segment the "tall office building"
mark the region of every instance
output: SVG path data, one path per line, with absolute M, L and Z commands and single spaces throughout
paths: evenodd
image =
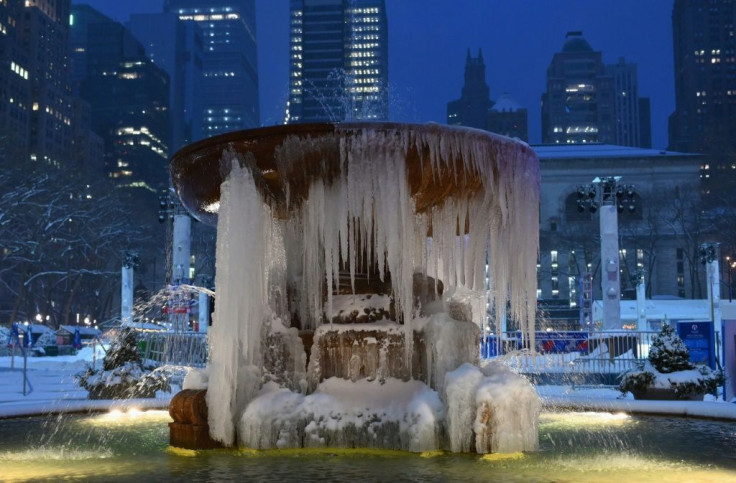
M 354 120 L 384 120 L 388 118 L 388 25 L 384 0 L 291 0 L 290 35 L 290 92 L 285 119 L 285 123 L 316 122 Z
M 7 0 L 0 2 L 0 161 L 4 167 L 10 160 L 27 157 L 28 139 L 29 135 L 28 124 L 30 116 L 31 100 L 31 86 L 28 54 L 23 48 L 23 43 L 21 37 L 22 27 L 21 20 L 23 16 L 23 0 Z
M 72 174 L 91 164 L 98 152 L 100 139 L 92 132 L 84 114 L 88 107 L 73 97 L 69 82 L 69 22 L 70 0 L 0 0 L 0 158 L 3 162 L 32 161 L 40 166 L 66 170 Z
M 73 5 L 72 10 L 72 63 L 80 62 L 84 68 L 74 65 L 75 79 L 79 84 L 76 88 L 80 94 L 91 106 L 91 118 L 92 126 L 104 141 L 104 174 L 113 180 L 118 187 L 137 188 L 154 194 L 168 186 L 168 138 L 169 134 L 168 115 L 169 80 L 166 73 L 146 57 L 143 47 L 121 24 L 108 18 L 86 5 Z
M 201 74 L 195 61 L 187 66 L 183 88 L 193 96 L 184 101 L 192 112 L 191 139 L 196 140 L 226 132 L 256 127 L 260 124 L 258 84 L 255 13 L 255 0 L 165 0 L 164 11 L 176 15 L 180 21 L 194 24 L 198 27 L 201 40 Z M 199 55 L 194 44 L 183 50 L 195 58 Z M 198 42 L 190 34 L 188 42 Z M 199 82 L 195 78 L 201 75 Z
M 133 36 L 141 42 L 149 58 L 159 67 L 166 71 L 170 80 L 170 92 L 169 101 L 171 144 L 170 151 L 174 152 L 184 146 L 203 137 L 203 119 L 201 103 L 203 74 L 202 65 L 204 43 L 201 30 L 197 22 L 181 21 L 177 13 L 167 13 L 141 14 L 132 15 L 127 25 Z
M 736 165 L 736 3 L 731 0 L 675 0 L 672 14 L 675 79 L 675 110 L 669 118 L 669 148 L 677 151 L 709 154 L 709 163 L 704 165 L 704 181 L 708 184 L 714 184 L 716 180 L 733 182 L 736 171 L 732 166 Z
M 71 92 L 68 81 L 69 51 L 69 18 L 70 0 L 29 0 L 25 2 L 22 38 L 28 57 L 28 68 L 31 92 L 29 145 L 30 159 L 45 163 L 52 166 L 61 167 L 68 163 L 73 157 L 73 148 L 74 130 L 72 126 L 73 110 Z
M 473 57 L 468 49 L 466 57 L 464 80 L 460 98 L 447 103 L 447 124 L 482 129 L 511 137 L 517 137 L 526 141 L 528 137 L 527 124 L 528 118 L 526 109 L 521 107 L 506 93 L 502 94 L 496 103 L 490 99 L 490 90 L 486 80 L 486 69 L 482 53 L 479 49 L 478 57 Z
M 490 90 L 486 80 L 486 70 L 482 52 L 480 50 L 477 57 L 472 57 L 468 48 L 466 59 L 464 81 L 460 98 L 447 104 L 447 124 L 452 125 L 458 125 L 472 127 L 485 130 L 488 113 L 494 103 L 490 99 Z
M 637 64 L 626 62 L 624 58 L 619 58 L 618 63 L 606 66 L 606 73 L 613 78 L 614 89 L 615 119 L 613 143 L 618 145 L 636 147 L 651 148 L 651 138 L 645 139 L 647 135 L 647 119 L 650 119 L 648 98 L 639 98 L 638 89 L 638 83 Z
M 614 86 L 613 78 L 606 73 L 600 50 L 595 52 L 579 31 L 568 32 L 561 52 L 555 54 L 547 71 L 547 90 L 542 96 L 542 143 L 556 144 L 575 143 L 615 143 L 615 119 Z

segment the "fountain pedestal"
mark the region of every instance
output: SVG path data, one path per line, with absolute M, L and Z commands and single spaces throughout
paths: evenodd
M 212 439 L 209 434 L 209 426 L 207 420 L 206 390 L 185 389 L 176 394 L 172 399 L 169 406 L 169 413 L 174 421 L 169 424 L 171 446 L 193 450 L 221 448 L 222 444 Z

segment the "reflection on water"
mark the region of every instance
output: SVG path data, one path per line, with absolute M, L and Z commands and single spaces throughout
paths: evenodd
M 543 413 L 540 419 L 540 452 L 526 454 L 498 455 L 461 455 L 437 452 L 418 454 L 391 451 L 334 449 L 265 451 L 235 450 L 189 451 L 168 447 L 168 414 L 165 410 L 88 416 L 70 415 L 49 417 L 0 420 L 0 481 L 44 480 L 89 481 L 232 481 L 268 480 L 273 481 L 500 481 L 577 482 L 662 481 L 664 471 L 668 481 L 736 481 L 736 427 L 733 423 L 680 418 L 631 416 L 605 413 Z

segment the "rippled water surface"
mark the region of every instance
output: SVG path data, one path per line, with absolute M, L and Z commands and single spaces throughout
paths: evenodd
M 414 481 L 437 482 L 456 481 L 617 482 L 736 481 L 736 423 L 666 417 L 613 415 L 606 413 L 544 413 L 540 419 L 540 451 L 527 454 L 477 456 L 445 453 L 417 454 L 366 449 L 344 450 L 338 449 L 267 451 L 231 450 L 189 451 L 168 447 L 168 412 L 149 411 L 144 413 L 59 416 L 0 420 L 0 481 L 134 481 L 139 483 L 153 481 Z

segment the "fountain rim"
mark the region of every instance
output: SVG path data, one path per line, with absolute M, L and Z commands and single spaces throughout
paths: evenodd
M 736 415 L 723 412 L 713 414 L 695 409 L 699 405 L 723 404 L 721 401 L 712 401 L 699 402 L 674 400 L 668 401 L 647 401 L 604 399 L 591 399 L 583 402 L 563 397 L 542 398 L 542 412 L 580 412 L 595 411 L 616 413 L 620 412 L 630 415 L 652 416 L 729 422 L 736 421 Z M 33 417 L 50 417 L 58 415 L 85 415 L 105 413 L 114 410 L 127 411 L 133 409 L 148 411 L 168 411 L 170 401 L 174 396 L 154 399 L 92 400 L 78 400 L 76 405 L 56 406 L 51 402 L 40 407 L 26 408 L 6 412 L 0 416 L 0 420 L 21 420 Z
M 272 125 L 227 132 L 193 142 L 177 150 L 170 158 L 170 163 L 184 156 L 190 155 L 210 145 L 240 141 L 244 141 L 243 136 L 253 139 L 264 138 L 294 134 L 330 133 L 340 129 L 347 130 L 356 130 L 370 128 L 374 130 L 388 130 L 400 128 L 421 131 L 437 131 L 462 132 L 479 137 L 487 137 L 502 142 L 513 143 L 528 150 L 533 151 L 526 142 L 489 131 L 465 126 L 458 126 L 446 125 L 433 122 L 421 123 L 409 123 L 382 121 L 351 121 L 349 122 L 318 122 Z
M 171 182 L 174 191 L 188 212 L 196 219 L 212 225 L 217 224 L 217 214 L 205 208 L 219 201 L 220 185 L 227 175 L 220 166 L 220 158 L 224 150 L 231 147 L 242 153 L 259 151 L 257 166 L 263 172 L 270 171 L 275 172 L 273 153 L 277 145 L 281 145 L 288 137 L 295 136 L 306 139 L 318 139 L 333 133 L 357 133 L 368 130 L 374 132 L 411 132 L 437 136 L 444 134 L 451 134 L 464 136 L 469 140 L 481 141 L 493 146 L 509 145 L 529 156 L 536 158 L 536 154 L 526 142 L 483 130 L 462 126 L 450 126 L 432 122 L 423 124 L 376 121 L 353 121 L 349 122 L 325 122 L 276 125 L 229 132 L 197 141 L 182 148 L 172 155 L 169 162 L 169 167 Z M 426 161 L 421 154 L 414 154 L 418 164 Z M 271 159 L 264 161 L 264 156 Z

